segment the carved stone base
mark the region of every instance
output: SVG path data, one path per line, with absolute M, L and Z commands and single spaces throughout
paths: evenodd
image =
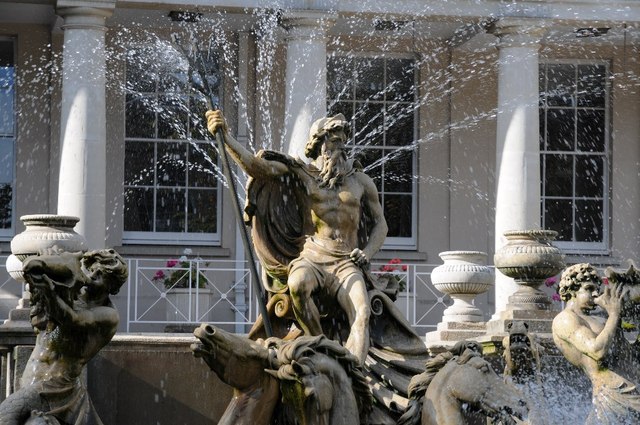
M 436 354 L 454 346 L 456 342 L 463 340 L 475 339 L 480 336 L 486 334 L 486 324 L 483 322 L 442 322 L 437 325 L 437 330 L 426 334 L 425 339 L 426 344 L 429 350 L 432 354 Z
M 552 321 L 559 311 L 541 310 L 516 310 L 508 310 L 501 312 L 498 319 L 487 322 L 487 334 L 492 335 L 505 336 L 508 332 L 508 328 L 509 324 L 515 321 L 519 321 L 526 322 L 529 327 L 529 332 L 540 334 L 551 334 Z

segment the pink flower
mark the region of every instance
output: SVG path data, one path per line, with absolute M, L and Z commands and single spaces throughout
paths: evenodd
M 554 276 L 547 279 L 546 279 L 544 283 L 546 287 L 550 287 L 554 286 L 557 282 L 557 278 Z
M 380 271 L 386 272 L 390 272 L 394 271 L 394 267 L 393 267 L 389 265 L 384 265 L 380 267 Z
M 552 300 L 555 301 L 560 302 L 561 300 L 560 295 L 556 293 L 555 292 L 552 296 Z
M 389 264 L 400 264 L 401 262 L 402 261 L 398 258 L 394 258 L 389 261 Z
M 605 285 L 609 285 L 609 281 L 607 277 L 603 277 L 602 280 L 603 284 Z
M 157 270 L 155 274 L 152 279 L 154 281 L 161 280 L 165 278 L 166 277 L 164 272 L 162 271 L 164 270 Z
M 170 260 L 168 260 L 166 264 L 166 267 L 171 268 L 175 267 L 178 263 L 178 260 L 172 259 Z
M 403 272 L 406 272 L 408 269 L 407 265 L 402 265 L 402 267 L 401 267 Z

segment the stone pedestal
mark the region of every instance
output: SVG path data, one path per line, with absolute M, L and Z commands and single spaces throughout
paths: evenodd
M 483 312 L 473 305 L 473 301 L 476 296 L 487 291 L 493 284 L 493 276 L 490 269 L 485 265 L 487 253 L 478 251 L 446 251 L 439 254 L 444 263 L 433 270 L 431 276 L 432 283 L 437 290 L 448 295 L 454 300 L 453 304 L 444 311 L 442 320 L 437 326 L 436 331 L 427 333 L 425 342 L 432 352 L 439 352 L 438 347 L 448 348 L 453 346 L 457 341 L 473 338 L 485 334 L 485 326 Z
M 496 313 L 493 318 L 487 325 L 487 334 L 505 335 L 508 331 L 508 325 L 514 321 L 523 321 L 527 323 L 531 332 L 550 334 L 552 321 L 558 311 L 552 311 L 552 304 L 547 295 L 538 288 L 544 280 L 557 274 L 565 267 L 564 256 L 551 242 L 558 233 L 553 231 L 535 229 L 533 230 L 513 231 L 505 232 L 504 236 L 508 242 L 494 255 L 494 263 L 496 267 L 503 275 L 513 279 L 518 289 L 508 298 L 508 302 L 504 310 Z

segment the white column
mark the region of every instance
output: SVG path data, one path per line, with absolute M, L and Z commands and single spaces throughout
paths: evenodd
M 500 249 L 506 242 L 503 235 L 504 231 L 513 230 L 538 229 L 540 225 L 540 171 L 538 90 L 538 60 L 539 40 L 543 31 L 539 22 L 525 19 L 505 19 L 496 23 L 493 33 L 499 37 L 499 60 L 496 162 L 495 250 Z M 505 309 L 509 296 L 516 291 L 517 286 L 513 281 L 496 270 L 495 300 L 496 304 L 496 317 Z
M 312 122 L 326 115 L 326 31 L 333 21 L 329 14 L 318 12 L 287 12 L 283 18 L 283 26 L 288 30 L 285 38 L 287 45 L 286 82 L 285 97 L 285 125 L 283 150 L 292 156 L 296 156 L 304 159 L 304 149 Z
M 58 195 L 58 214 L 78 216 L 80 220 L 75 230 L 86 237 L 89 249 L 103 248 L 105 244 L 106 127 L 105 86 L 105 46 L 106 18 L 110 16 L 115 6 L 115 1 L 98 0 L 77 2 L 72 0 L 59 0 L 57 13 L 64 18 L 63 76 L 61 110 L 61 137 L 60 172 Z

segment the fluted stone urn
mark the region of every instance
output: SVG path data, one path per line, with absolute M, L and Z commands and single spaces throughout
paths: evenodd
M 478 295 L 483 293 L 493 286 L 493 276 L 490 268 L 486 266 L 487 253 L 479 251 L 446 251 L 439 254 L 444 263 L 433 270 L 431 276 L 432 283 L 437 290 L 450 296 L 453 300 L 453 304 L 444 311 L 442 322 L 483 322 L 484 318 L 482 311 L 473 305 L 473 301 Z
M 520 310 L 550 310 L 552 303 L 548 296 L 538 288 L 548 278 L 556 275 L 565 268 L 564 256 L 559 249 L 551 243 L 557 235 L 556 231 L 536 229 L 538 230 L 519 230 L 504 232 L 507 243 L 495 253 L 494 258 L 495 267 L 506 276 L 513 278 L 518 287 L 517 291 L 509 297 L 509 308 Z
M 11 241 L 11 254 L 7 260 L 6 265 L 7 270 L 11 277 L 23 284 L 22 262 L 29 256 L 36 255 L 49 248 L 56 247 L 68 252 L 87 251 L 85 238 L 73 230 L 78 221 L 78 217 L 49 214 L 35 214 L 19 217 L 25 226 L 25 230 L 14 237 Z M 25 308 L 29 306 L 29 294 L 28 287 L 25 287 L 22 298 L 19 303 L 19 308 Z

